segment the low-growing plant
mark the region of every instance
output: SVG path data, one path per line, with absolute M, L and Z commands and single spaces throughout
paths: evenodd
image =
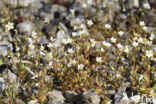
M 92 18 L 89 16 L 91 15 L 85 7 L 84 9 L 85 21 L 77 25 L 76 24 L 72 26 L 72 30 L 71 37 L 63 39 L 61 44 L 59 47 L 55 47 L 55 43 L 56 39 L 54 37 L 55 32 L 50 31 L 46 39 L 50 42 L 46 45 L 40 44 L 42 45 L 36 44 L 40 41 L 39 37 L 46 34 L 40 32 L 38 28 L 33 31 L 30 36 L 23 34 L 18 33 L 16 27 L 16 23 L 20 21 L 16 20 L 12 20 L 13 16 L 19 16 L 16 12 L 12 13 L 11 8 L 7 7 L 3 8 L 1 12 L 2 18 L 0 21 L 3 27 L 4 31 L 12 33 L 17 38 L 13 38 L 14 48 L 14 52 L 8 52 L 8 56 L 0 58 L 0 66 L 6 63 L 7 70 L 14 70 L 18 77 L 18 81 L 20 82 L 21 86 L 26 88 L 28 93 L 27 100 L 37 99 L 40 103 L 44 103 L 49 95 L 46 93 L 54 88 L 59 89 L 64 92 L 68 90 L 84 92 L 92 88 L 96 89 L 97 93 L 102 95 L 102 103 L 104 104 L 110 100 L 109 98 L 105 96 L 108 92 L 110 88 L 116 92 L 117 92 L 122 84 L 123 87 L 125 82 L 131 82 L 131 89 L 137 89 L 138 92 L 142 94 L 146 94 L 150 95 L 152 90 L 155 89 L 155 68 L 152 62 L 155 61 L 155 37 L 153 33 L 149 33 L 144 21 L 140 21 L 140 15 L 143 16 L 147 11 L 146 9 L 140 8 L 139 13 L 134 16 L 129 13 L 125 22 L 127 22 L 128 26 L 126 29 L 121 28 L 119 22 L 114 19 L 113 23 L 101 21 L 98 13 L 100 9 L 98 6 L 98 0 L 95 0 L 96 16 Z M 5 94 L 9 100 L 8 103 L 12 104 L 16 104 L 16 100 L 18 97 L 14 90 L 15 86 L 11 86 L 5 90 Z M 51 79 L 50 83 L 45 81 L 47 74 L 54 78 L 58 79 L 59 84 L 56 86 L 54 82 Z M 62 34 L 66 34 L 64 29 L 59 25 L 56 30 Z M 51 22 L 47 19 L 38 23 L 39 25 L 48 24 Z M 75 10 L 71 10 L 71 14 L 72 18 L 75 18 Z M 34 94 L 32 93 L 34 87 L 37 87 L 38 92 Z M 20 17 L 26 20 L 34 20 L 30 18 Z M 54 3 L 60 3 L 59 0 L 54 0 Z M 108 19 L 108 14 L 106 12 L 105 19 Z M 10 85 L 9 80 L 6 84 Z M 12 69 L 9 69 L 11 65 Z M 93 6 L 90 5 L 89 8 Z M 106 7 L 105 9 L 110 9 Z M 10 13 L 4 12 L 6 11 Z

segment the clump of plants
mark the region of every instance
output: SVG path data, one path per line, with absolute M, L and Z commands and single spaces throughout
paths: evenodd
M 50 33 L 49 42 L 47 45 L 40 45 L 36 44 L 39 40 L 40 36 L 45 35 L 38 29 L 34 30 L 31 34 L 31 36 L 27 36 L 23 34 L 18 33 L 16 26 L 17 21 L 12 19 L 12 15 L 17 15 L 18 13 L 13 14 L 9 15 L 6 11 L 11 12 L 10 8 L 5 7 L 3 11 L 1 11 L 2 16 L 1 23 L 4 31 L 8 31 L 18 38 L 13 38 L 13 41 L 15 50 L 8 52 L 7 57 L 1 57 L 0 61 L 0 65 L 6 64 L 8 71 L 11 65 L 11 70 L 14 70 L 18 77 L 17 82 L 19 82 L 21 87 L 26 89 L 28 93 L 25 99 L 28 100 L 36 99 L 40 102 L 43 103 L 48 100 L 46 99 L 48 95 L 47 92 L 52 90 L 53 88 L 57 88 L 64 92 L 68 90 L 75 91 L 83 92 L 88 90 L 92 88 L 96 89 L 97 93 L 103 95 L 103 102 L 109 101 L 109 98 L 105 97 L 108 92 L 109 84 L 115 92 L 118 92 L 120 85 L 124 86 L 125 82 L 130 82 L 131 84 L 130 88 L 135 89 L 140 93 L 149 95 L 154 94 L 150 91 L 154 90 L 155 78 L 155 68 L 153 64 L 156 60 L 155 55 L 155 34 L 154 36 L 155 29 L 150 33 L 148 32 L 148 28 L 144 22 L 145 21 L 138 20 L 139 16 L 133 17 L 129 14 L 127 21 L 131 23 L 127 29 L 123 29 L 115 25 L 119 25 L 116 20 L 112 23 L 104 23 L 98 20 L 98 14 L 92 20 L 86 12 L 85 21 L 80 24 L 76 24 L 72 26 L 72 32 L 71 37 L 63 39 L 61 46 L 57 47 L 54 45 L 57 38 L 55 39 L 54 33 Z M 7 87 L 4 94 L 6 96 L 1 96 L 1 98 L 8 97 L 11 104 L 15 104 L 16 98 L 21 97 L 14 92 L 15 86 L 7 80 L 7 84 L 11 87 Z M 44 79 L 48 75 L 57 79 L 60 83 L 56 86 L 51 78 L 49 82 Z M 58 27 L 58 30 L 61 34 L 65 34 L 65 31 L 60 27 Z M 40 21 L 39 26 L 45 23 L 49 23 L 47 19 L 46 21 Z M 33 94 L 32 88 L 36 87 L 38 92 Z M 75 11 L 71 9 L 71 14 L 75 19 Z M 140 13 L 143 13 L 147 11 L 143 9 Z

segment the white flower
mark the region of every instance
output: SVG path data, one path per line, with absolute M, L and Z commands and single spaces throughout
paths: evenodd
M 143 7 L 147 9 L 151 9 L 151 8 L 149 4 L 150 3 L 145 3 L 144 2 Z
M 50 48 L 52 48 L 54 45 L 52 43 L 48 43 L 47 47 Z
M 139 74 L 139 80 L 140 82 L 143 78 L 143 75 L 141 74 Z
M 147 31 L 147 26 L 143 26 L 143 30 L 146 31 Z
M 35 38 L 36 38 L 37 34 L 37 32 L 33 31 L 32 33 L 32 37 Z
M 78 69 L 83 69 L 84 67 L 84 65 L 82 64 L 78 64 Z
M 82 24 L 81 23 L 80 28 L 85 29 L 86 29 L 86 25 L 84 24 Z
M 20 47 L 18 47 L 17 46 L 16 51 L 19 51 L 20 49 Z
M 104 52 L 104 48 L 103 47 L 99 50 L 102 52 Z
M 63 44 L 67 44 L 67 39 L 63 39 L 62 42 Z
M 120 31 L 117 33 L 121 36 L 123 36 L 124 32 L 122 31 Z
M 87 30 L 85 29 L 83 29 L 82 32 L 83 34 L 88 36 L 89 34 Z
M 83 32 L 81 31 L 80 30 L 78 34 L 82 37 L 83 36 Z
M 151 50 L 146 50 L 146 56 L 149 58 L 153 57 L 153 51 Z
M 67 66 L 68 66 L 68 68 L 72 67 L 72 63 L 70 61 Z
M 71 13 L 74 13 L 75 11 L 75 9 L 70 9 Z
M 87 8 L 87 4 L 85 3 L 83 3 L 82 6 L 83 8 Z
M 50 39 L 52 42 L 56 40 L 51 36 Z
M 102 60 L 101 57 L 96 57 L 96 61 L 99 63 L 103 61 Z
M 134 41 L 138 41 L 138 37 L 134 37 L 133 39 Z
M 92 20 L 88 20 L 87 23 L 87 24 L 90 28 L 93 24 Z
M 18 33 L 17 29 L 14 29 L 15 33 L 17 34 Z
M 112 37 L 111 40 L 112 43 L 116 43 L 116 38 Z
M 122 46 L 119 42 L 117 45 L 117 47 L 121 50 L 123 50 L 123 44 Z
M 68 53 L 71 53 L 69 54 L 74 53 L 73 49 L 71 48 L 70 48 L 68 49 Z
M 44 52 L 40 51 L 41 56 L 42 55 L 46 55 Z
M 71 66 L 76 64 L 76 62 L 77 61 L 73 60 L 69 62 L 67 66 L 70 67 L 71 67 Z
M 68 55 L 65 51 L 63 54 L 63 55 L 67 56 Z
M 81 47 L 77 46 L 77 50 L 81 49 L 79 48 Z
M 72 60 L 72 64 L 76 65 L 74 64 L 76 64 L 76 60 Z
M 32 38 L 28 38 L 28 42 L 29 44 L 33 44 L 33 42 Z
M 72 39 L 68 38 L 69 39 L 63 39 L 62 42 L 64 44 L 72 43 Z
M 67 41 L 67 43 L 72 43 L 72 39 L 68 38 Z
M 87 35 L 88 37 L 89 34 L 87 30 L 85 29 L 84 28 L 81 32 L 80 30 L 78 34 L 82 37 L 83 35 Z
M 86 2 L 90 5 L 92 5 L 93 4 L 93 0 L 89 0 Z
M 131 44 L 135 47 L 137 47 L 139 43 L 135 41 Z
M 49 63 L 49 66 L 52 66 L 53 64 L 53 62 L 51 60 Z
M 46 17 L 44 21 L 44 23 L 49 23 L 49 19 Z
M 155 37 L 153 33 L 152 32 L 150 38 L 149 36 L 150 40 L 153 40 Z
M 74 30 L 77 30 L 78 28 L 79 27 L 75 25 L 74 28 Z
M 111 27 L 111 25 L 109 24 L 105 24 L 105 28 L 108 29 L 112 28 Z
M 35 46 L 32 44 L 31 44 L 28 46 L 32 49 L 34 49 Z
M 144 43 L 150 46 L 152 45 L 152 41 L 147 41 Z
M 73 9 L 70 10 L 72 16 L 75 16 L 75 10 Z
M 127 53 L 129 53 L 131 49 L 127 46 L 124 47 L 124 52 Z
M 7 30 L 10 30 L 14 28 L 14 24 L 9 22 L 8 23 L 6 26 Z
M 79 35 L 77 32 L 72 32 L 72 36 L 75 37 Z
M 40 50 L 44 51 L 43 50 L 46 48 L 42 45 L 41 45 Z
M 51 58 L 49 57 L 53 57 L 53 55 L 51 51 L 49 54 L 48 52 L 48 57 Z
M 93 48 L 95 46 L 96 42 L 94 39 L 90 39 L 91 45 Z
M 111 44 L 105 41 L 103 41 L 102 44 L 107 47 L 110 47 L 111 45 Z
M 140 37 L 138 40 L 139 43 L 143 43 L 143 39 Z
M 145 25 L 144 21 L 140 21 L 139 25 L 140 23 L 140 26 L 145 26 Z
M 104 2 L 102 2 L 102 7 L 105 8 L 106 8 L 106 3 Z

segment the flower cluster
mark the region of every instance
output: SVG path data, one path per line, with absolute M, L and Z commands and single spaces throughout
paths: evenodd
M 7 30 L 15 29 L 14 28 L 14 24 L 9 22 L 8 23 L 6 26 Z

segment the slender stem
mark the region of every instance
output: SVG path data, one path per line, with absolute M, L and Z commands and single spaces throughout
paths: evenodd
M 150 87 L 150 77 L 149 68 L 149 64 L 148 66 L 149 62 L 149 59 L 146 59 L 146 72 L 148 79 L 147 85 L 149 89 Z
M 133 65 L 132 63 L 133 67 L 133 74 L 135 85 L 134 83 L 135 88 L 137 84 L 136 79 L 136 73 L 135 60 L 135 49 L 134 47 L 132 56 L 133 58 Z

